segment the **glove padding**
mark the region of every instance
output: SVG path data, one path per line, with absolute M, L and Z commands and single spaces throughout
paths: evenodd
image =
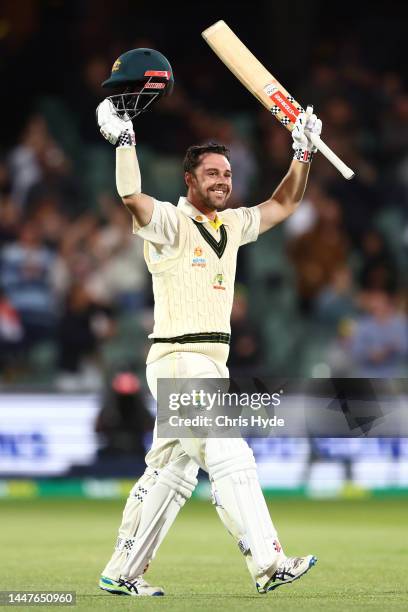
M 99 126 L 102 136 L 112 144 L 117 144 L 120 146 L 129 146 L 135 143 L 135 139 L 132 121 L 129 119 L 121 118 L 118 114 L 114 106 L 110 100 L 107 98 L 98 105 L 96 112 L 97 122 Z
M 313 153 L 317 151 L 317 148 L 315 147 L 310 139 L 310 134 L 314 134 L 320 136 L 322 129 L 322 122 L 313 112 L 313 106 L 308 106 L 305 112 L 300 113 L 297 118 L 292 134 L 293 142 L 292 147 L 295 151 L 294 159 L 305 162 L 310 162 L 313 156 Z

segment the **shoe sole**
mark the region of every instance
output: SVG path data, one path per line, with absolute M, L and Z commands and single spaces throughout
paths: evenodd
M 309 562 L 308 566 L 302 573 L 295 577 L 278 583 L 270 586 L 267 590 L 266 592 L 268 592 L 272 591 L 281 586 L 291 583 L 305 575 L 309 570 L 310 569 L 315 566 L 317 562 L 317 558 L 313 555 Z
M 123 596 L 132 596 L 130 593 L 117 589 L 116 590 L 114 586 L 110 587 L 106 586 L 105 584 L 100 582 L 99 584 L 99 588 L 109 593 L 109 594 Z M 158 591 L 149 595 L 135 595 L 138 596 L 164 596 L 163 592 Z

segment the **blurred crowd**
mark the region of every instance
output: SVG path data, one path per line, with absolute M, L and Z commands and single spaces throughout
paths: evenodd
M 99 85 L 109 75 L 112 57 L 102 54 L 89 54 L 81 69 L 80 96 L 70 91 L 37 95 L 30 106 L 33 110 L 15 132 L 14 140 L 0 152 L 0 381 L 4 384 L 36 383 L 37 363 L 48 349 L 48 383 L 63 389 L 99 389 L 114 362 L 126 357 L 126 367 L 141 371 L 152 324 L 152 297 L 140 241 L 131 234 L 131 218 L 115 193 L 113 149 L 99 136 L 94 111 L 104 94 Z M 403 78 L 396 73 L 367 67 L 355 47 L 352 59 L 344 53 L 337 65 L 317 58 L 302 81 L 292 84 L 299 100 L 312 101 L 323 124 L 323 139 L 357 172 L 354 180 L 347 183 L 323 157 L 316 154 L 304 203 L 284 227 L 281 246 L 289 271 L 286 281 L 292 285 L 297 325 L 315 335 L 316 329 L 330 331 L 317 361 L 320 368 L 302 369 L 301 362 L 287 364 L 285 375 L 402 376 L 408 373 L 407 283 L 408 253 L 408 95 Z M 182 157 L 188 145 L 213 140 L 226 144 L 231 151 L 235 190 L 230 206 L 255 205 L 268 197 L 286 172 L 291 156 L 291 135 L 253 100 L 245 100 L 245 106 L 228 112 L 227 93 L 221 96 L 215 74 L 202 61 L 186 87 L 183 71 L 172 96 L 162 100 L 135 124 L 145 190 L 157 197 L 173 201 L 182 188 Z M 265 308 L 262 318 L 251 316 L 251 301 L 257 298 L 252 271 L 259 243 L 241 250 L 239 262 L 238 284 L 232 317 L 232 342 L 230 364 L 232 372 L 265 372 L 265 364 L 273 364 L 273 342 L 264 340 L 263 326 L 276 315 L 272 308 Z M 127 47 L 156 46 L 153 40 L 132 40 Z M 300 333 L 296 353 L 301 355 L 310 338 Z M 274 230 L 261 239 L 274 244 Z M 128 326 L 141 332 L 129 337 Z

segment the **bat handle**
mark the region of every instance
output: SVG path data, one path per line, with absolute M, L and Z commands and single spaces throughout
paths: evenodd
M 347 166 L 326 144 L 322 141 L 318 135 L 314 134 L 308 134 L 312 142 L 316 147 L 336 168 L 343 176 L 345 178 L 348 180 L 352 179 L 355 175 L 354 171 Z

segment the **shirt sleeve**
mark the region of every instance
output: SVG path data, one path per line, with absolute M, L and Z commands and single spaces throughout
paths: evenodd
M 134 216 L 133 219 L 133 233 L 139 236 L 143 239 L 154 244 L 161 245 L 174 245 L 178 237 L 179 225 L 179 220 L 177 211 L 175 206 L 169 202 L 163 202 L 153 199 L 154 204 L 152 217 L 149 223 L 141 228 L 138 224 Z
M 242 224 L 240 246 L 244 245 L 248 243 L 256 241 L 259 235 L 260 221 L 260 212 L 258 206 L 252 207 L 242 207 L 233 210 L 238 216 Z

